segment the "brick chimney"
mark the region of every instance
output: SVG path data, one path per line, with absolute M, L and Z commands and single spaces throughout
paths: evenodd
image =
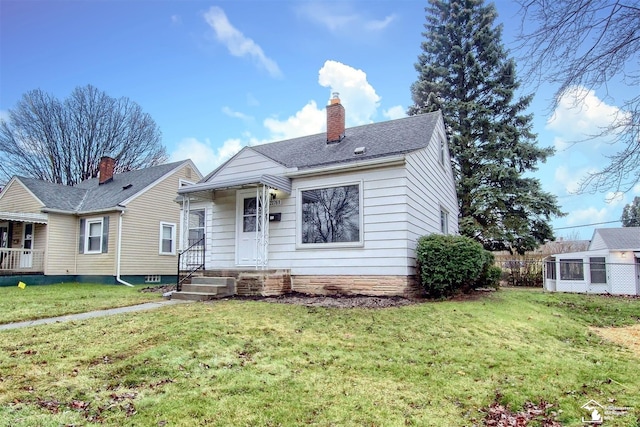
M 327 120 L 327 143 L 331 143 L 340 142 L 345 136 L 345 108 L 341 105 L 338 92 L 334 92 L 329 105 L 326 106 Z
M 103 156 L 100 160 L 99 169 L 99 185 L 104 184 L 113 180 L 113 177 L 115 165 L 115 159 L 107 156 Z

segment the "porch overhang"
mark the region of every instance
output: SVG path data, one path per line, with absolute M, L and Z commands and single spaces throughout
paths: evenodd
M 201 196 L 216 190 L 231 189 L 236 189 L 254 187 L 261 185 L 277 190 L 281 191 L 287 194 L 291 194 L 291 179 L 287 177 L 273 175 L 264 174 L 260 175 L 250 176 L 240 178 L 228 179 L 214 179 L 208 182 L 200 183 L 184 187 L 178 190 L 178 194 L 185 195 Z
M 48 224 L 48 215 L 44 213 L 13 212 L 0 212 L 0 221 L 24 222 L 25 223 L 33 223 Z

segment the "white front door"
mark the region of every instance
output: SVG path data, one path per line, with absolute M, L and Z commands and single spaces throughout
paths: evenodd
M 256 189 L 250 190 L 238 190 L 236 196 L 237 203 L 236 204 L 236 225 L 237 229 L 236 234 L 236 263 L 241 266 L 256 265 L 257 243 L 257 208 Z
M 34 225 L 31 223 L 24 223 L 23 232 L 23 242 L 22 247 L 24 250 L 21 255 L 20 260 L 20 268 L 31 268 L 33 261 L 33 233 Z

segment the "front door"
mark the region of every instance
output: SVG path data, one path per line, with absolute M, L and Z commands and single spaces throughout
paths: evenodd
M 33 231 L 34 225 L 31 223 L 25 223 L 23 229 L 23 244 L 22 246 L 24 250 L 21 255 L 20 260 L 20 268 L 31 268 L 33 261 Z
M 8 261 L 5 262 L 5 259 L 8 259 L 8 255 L 9 255 L 7 251 L 3 251 L 4 248 L 8 248 L 9 246 L 8 226 L 5 222 L 4 224 L 0 225 L 0 269 L 3 268 L 5 263 L 8 265 Z
M 257 227 L 258 223 L 257 218 L 258 209 L 256 195 L 256 189 L 252 190 L 238 190 L 236 195 L 237 205 L 237 218 L 236 223 L 237 227 L 236 238 L 236 259 L 237 265 L 246 266 L 256 266 L 257 242 Z

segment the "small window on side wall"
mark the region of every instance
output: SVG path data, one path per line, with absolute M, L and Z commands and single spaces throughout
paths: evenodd
M 440 212 L 440 219 L 441 233 L 445 235 L 449 234 L 448 226 L 449 222 L 449 214 L 447 210 L 441 209 Z
M 160 230 L 159 253 L 161 255 L 175 255 L 176 251 L 176 224 L 172 223 L 162 222 L 160 224 Z
M 105 217 L 91 218 L 83 218 L 80 220 L 79 253 L 84 254 L 91 254 L 108 253 L 108 247 L 109 221 L 109 216 L 103 216 Z

